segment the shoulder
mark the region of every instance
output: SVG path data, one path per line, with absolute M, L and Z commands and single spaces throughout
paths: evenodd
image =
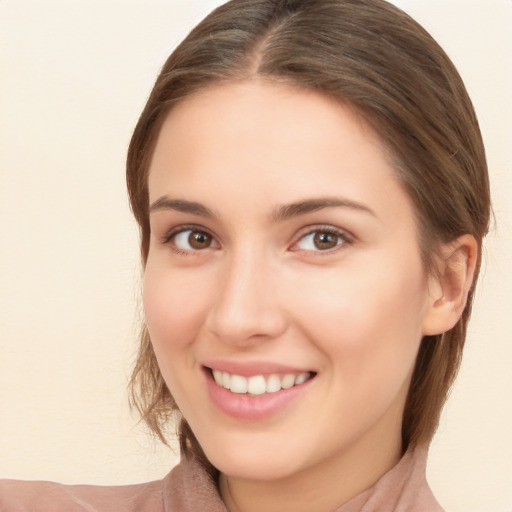
M 67 485 L 52 482 L 8 480 L 0 480 L 0 512 L 7 512 L 108 512 L 163 512 L 162 480 L 141 484 L 117 486 Z
M 38 481 L 0 480 L 0 512 L 171 512 L 228 512 L 218 492 L 215 480 L 195 457 L 186 458 L 171 470 L 162 480 L 140 484 L 120 486 L 70 485 L 51 482 Z

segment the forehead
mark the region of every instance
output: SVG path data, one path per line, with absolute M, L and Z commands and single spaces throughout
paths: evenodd
M 260 199 L 277 204 L 296 201 L 310 195 L 321 196 L 343 195 L 354 201 L 373 202 L 384 213 L 389 204 L 379 204 L 383 197 L 400 198 L 399 205 L 406 205 L 410 214 L 411 206 L 397 179 L 379 137 L 354 110 L 322 94 L 286 85 L 258 81 L 217 85 L 189 97 L 174 108 L 164 122 L 156 145 L 149 173 L 150 202 L 165 194 L 178 195 L 195 200 L 212 199 L 216 193 L 235 202 L 234 193 L 239 201 L 247 206 Z

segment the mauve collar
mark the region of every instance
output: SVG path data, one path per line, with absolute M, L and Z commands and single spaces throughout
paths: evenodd
M 370 488 L 334 510 L 333 512 L 444 512 L 430 490 L 426 478 L 426 464 L 428 451 L 428 447 L 417 447 L 407 451 L 397 465 L 384 475 Z
M 379 479 L 375 485 L 337 508 L 332 512 L 442 512 L 442 509 L 430 490 L 425 475 L 428 448 L 424 447 L 418 447 L 407 451 L 397 465 Z M 184 460 L 169 473 L 163 482 L 164 512 L 229 512 L 221 499 L 215 484 L 199 462 L 193 457 Z

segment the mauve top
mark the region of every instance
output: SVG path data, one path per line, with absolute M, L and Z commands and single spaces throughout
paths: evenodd
M 0 512 L 7 512 L 227 512 L 216 487 L 197 460 L 191 458 L 180 462 L 163 480 L 140 484 L 120 486 L 66 485 L 56 483 L 7 480 L 0 480 Z M 427 448 L 417 448 L 407 452 L 396 466 L 387 473 L 372 487 L 337 508 L 332 512 L 443 512 L 427 484 L 425 475 Z

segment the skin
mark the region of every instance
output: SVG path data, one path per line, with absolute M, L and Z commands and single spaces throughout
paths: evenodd
M 144 278 L 144 309 L 149 330 L 162 375 L 210 461 L 220 470 L 219 489 L 230 511 L 329 511 L 372 485 L 401 458 L 401 417 L 421 337 L 449 328 L 458 319 L 472 272 L 450 273 L 449 286 L 425 274 L 419 253 L 416 222 L 411 202 L 395 177 L 378 137 L 352 110 L 319 94 L 269 82 L 251 81 L 212 87 L 184 100 L 170 113 L 161 130 L 150 167 L 151 243 Z M 281 363 L 315 372 L 315 376 L 291 402 L 269 417 L 249 422 L 226 414 L 213 404 L 205 386 L 205 360 Z M 313 212 L 287 208 L 290 215 L 275 215 L 285 206 L 315 199 L 343 201 L 345 205 L 317 207 Z M 476 257 L 466 243 L 451 249 L 451 255 L 464 270 Z M 316 246 L 310 233 L 326 233 L 335 247 Z M 189 244 L 194 231 L 202 237 L 197 247 Z M 203 208 L 183 208 L 184 201 L 201 204 Z

